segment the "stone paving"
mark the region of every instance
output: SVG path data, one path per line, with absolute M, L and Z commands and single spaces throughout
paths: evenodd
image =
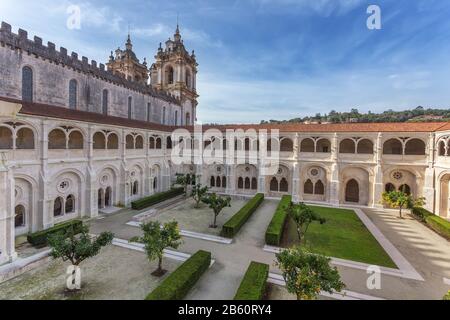
M 381 290 L 368 290 L 366 283 L 368 276 L 365 270 L 360 270 L 345 266 L 337 266 L 342 278 L 348 290 L 358 293 L 386 299 L 441 299 L 450 288 L 449 284 L 444 284 L 444 278 L 450 278 L 450 242 L 439 236 L 419 222 L 408 216 L 402 220 L 398 219 L 395 211 L 387 210 L 363 209 L 364 213 L 382 233 L 400 252 L 426 281 L 420 281 L 402 278 L 397 276 L 381 274 Z M 202 277 L 186 298 L 190 300 L 214 299 L 223 300 L 232 299 L 250 262 L 254 261 L 266 263 L 270 265 L 271 272 L 280 273 L 274 264 L 275 257 L 273 253 L 263 251 L 264 244 L 264 233 L 279 202 L 272 200 L 265 200 L 234 239 L 233 243 L 229 245 L 191 238 L 183 238 L 184 244 L 177 251 L 193 254 L 200 249 L 211 251 L 216 262 Z M 115 233 L 117 238 L 128 239 L 140 234 L 140 229 L 125 225 L 135 213 L 125 210 L 119 213 L 107 216 L 99 220 L 91 220 L 91 232 L 96 233 L 109 230 Z M 293 299 L 283 287 L 272 287 L 268 298 L 276 298 Z

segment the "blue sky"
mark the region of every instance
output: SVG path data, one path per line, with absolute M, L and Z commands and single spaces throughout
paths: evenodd
M 246 123 L 272 119 L 288 119 L 332 110 L 347 111 L 355 107 L 362 111 L 383 111 L 390 108 L 398 110 L 415 107 L 419 105 L 450 108 L 450 1 L 444 0 L 251 0 L 134 0 L 128 1 L 104 0 L 56 1 L 0 0 L 0 20 L 11 23 L 15 32 L 20 27 L 28 31 L 30 37 L 37 35 L 66 48 L 100 62 L 106 62 L 110 51 L 124 44 L 129 24 L 136 53 L 141 60 L 145 57 L 152 62 L 158 45 L 173 36 L 178 12 L 182 35 L 189 50 L 195 49 L 199 64 L 198 91 L 200 95 L 198 117 L 201 122 L 234 123 Z M 381 6 L 382 30 L 367 30 L 367 8 L 371 3 Z M 67 8 L 72 4 L 81 6 L 81 30 L 70 30 L 66 28 Z

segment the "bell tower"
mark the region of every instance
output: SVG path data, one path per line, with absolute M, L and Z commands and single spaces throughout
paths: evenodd
M 163 90 L 175 96 L 181 100 L 182 110 L 181 125 L 193 125 L 196 121 L 196 111 L 198 95 L 196 89 L 197 63 L 194 51 L 189 54 L 184 45 L 180 32 L 179 26 L 177 25 L 173 40 L 169 38 L 165 43 L 165 48 L 163 48 L 161 43 L 155 57 L 155 62 L 150 69 L 151 86 L 158 90 Z

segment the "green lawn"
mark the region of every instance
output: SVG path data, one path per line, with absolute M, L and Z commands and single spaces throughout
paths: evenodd
M 331 208 L 311 206 L 314 211 L 322 217 L 326 219 L 326 224 L 320 225 L 317 221 L 311 224 L 307 233 L 305 242 L 301 244 L 312 252 L 332 257 L 393 268 L 398 268 L 373 236 L 368 230 L 353 210 Z M 282 247 L 287 248 L 299 243 L 294 222 L 289 217 L 282 238 Z

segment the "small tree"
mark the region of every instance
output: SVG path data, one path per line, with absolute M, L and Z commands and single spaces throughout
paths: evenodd
M 195 207 L 198 208 L 200 207 L 200 204 L 203 198 L 204 198 L 208 191 L 208 187 L 207 186 L 203 187 L 200 183 L 194 186 L 192 190 L 192 196 L 194 200 L 196 203 Z
M 341 280 L 337 268 L 329 266 L 331 259 L 327 257 L 310 253 L 299 246 L 291 249 L 284 250 L 276 255 L 277 261 L 277 265 L 282 272 L 286 283 L 286 287 L 289 292 L 296 295 L 298 300 L 316 300 L 322 290 L 331 294 L 334 291 L 340 292 L 345 288 L 345 284 Z
M 306 235 L 306 234 L 311 223 L 315 221 L 320 222 L 318 223 L 323 224 L 327 221 L 323 218 L 322 218 L 317 214 L 309 207 L 303 203 L 295 204 L 291 202 L 289 206 L 286 209 L 288 216 L 292 218 L 296 225 L 296 229 L 297 233 L 300 243 Z
M 422 207 L 425 203 L 425 198 L 421 198 L 415 199 L 411 195 L 406 193 L 402 191 L 391 191 L 383 193 L 382 197 L 384 203 L 394 208 L 399 209 L 399 218 L 403 220 L 402 213 L 402 209 L 411 209 L 416 206 Z
M 110 232 L 103 232 L 97 237 L 91 237 L 89 234 L 89 229 L 87 226 L 83 226 L 80 233 L 76 234 L 73 227 L 69 227 L 66 232 L 61 232 L 48 236 L 48 243 L 51 248 L 50 256 L 54 259 L 62 258 L 63 261 L 70 261 L 73 266 L 77 267 L 85 260 L 95 256 L 100 252 L 101 248 L 108 245 L 112 242 L 114 235 Z
M 159 277 L 167 273 L 162 267 L 162 262 L 164 250 L 167 248 L 177 249 L 181 244 L 181 238 L 177 221 L 168 222 L 163 225 L 157 221 L 153 221 L 140 226 L 144 234 L 142 237 L 136 237 L 131 239 L 130 242 L 139 242 L 145 244 L 145 251 L 150 262 L 157 259 L 158 261 L 158 268 L 151 274 Z
M 450 291 L 446 292 L 448 293 L 443 297 L 443 300 L 450 301 Z
M 175 184 L 182 186 L 184 190 L 184 194 L 186 197 L 187 193 L 187 187 L 191 184 L 192 180 L 192 178 L 190 175 L 186 174 L 176 174 L 176 180 Z
M 225 207 L 231 207 L 231 198 L 229 197 L 223 197 L 217 196 L 217 194 L 216 193 L 212 193 L 202 198 L 202 202 L 208 205 L 210 209 L 212 209 L 214 213 L 214 215 L 213 224 L 209 226 L 212 228 L 217 228 L 217 224 L 216 223 L 217 217 L 220 213 Z

